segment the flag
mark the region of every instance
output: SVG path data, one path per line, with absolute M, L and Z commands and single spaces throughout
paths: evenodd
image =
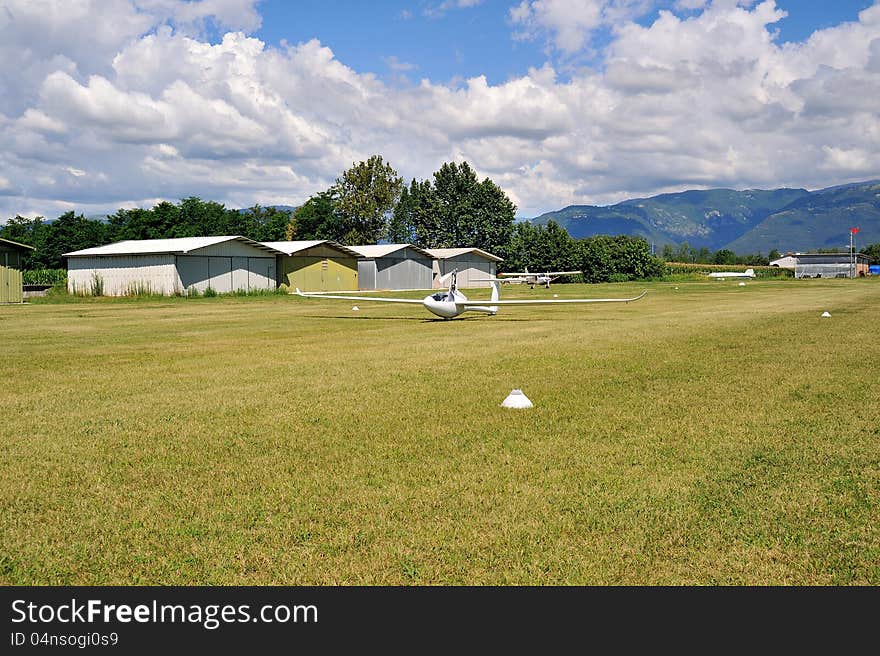
M 851 228 L 850 231 L 851 234 L 855 234 L 859 232 L 860 230 L 859 226 L 854 228 Z

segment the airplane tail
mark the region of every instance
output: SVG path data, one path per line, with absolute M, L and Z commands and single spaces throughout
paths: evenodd
M 492 287 L 490 298 L 490 303 L 495 302 L 500 300 L 500 290 L 502 282 L 508 282 L 507 280 L 494 277 L 487 278 L 471 279 L 474 282 L 490 282 Z M 493 314 L 497 312 L 499 306 L 490 305 L 483 310 Z
M 755 274 L 754 269 L 750 268 L 745 271 L 746 276 L 755 277 Z
M 490 280 L 492 286 L 492 290 L 490 300 L 494 302 L 500 300 L 500 293 L 501 281 L 497 279 Z

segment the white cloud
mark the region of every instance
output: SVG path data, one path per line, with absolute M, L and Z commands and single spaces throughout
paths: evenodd
M 397 72 L 403 72 L 413 70 L 417 68 L 417 65 L 407 62 L 402 61 L 396 56 L 389 56 L 383 57 L 383 60 L 390 70 Z
M 880 118 L 874 98 L 880 96 L 880 6 L 861 12 L 860 20 L 817 32 L 804 42 L 779 45 L 772 34 L 783 13 L 772 3 L 717 2 L 682 16 L 666 10 L 649 26 L 619 20 L 599 66 L 562 77 L 551 63 L 497 85 L 480 76 L 451 85 L 426 80 L 414 85 L 389 85 L 370 73 L 358 73 L 317 40 L 276 49 L 235 30 L 214 44 L 163 23 L 205 18 L 195 10 L 223 12 L 224 20 L 253 26 L 252 3 L 200 3 L 185 17 L 177 1 L 126 2 L 101 4 L 122 21 L 118 33 L 97 34 L 93 52 L 60 35 L 57 49 L 43 44 L 24 60 L 0 59 L 0 77 L 7 88 L 23 90 L 14 101 L 0 99 L 0 216 L 75 209 L 88 212 L 196 195 L 236 206 L 264 203 L 297 204 L 329 185 L 346 167 L 377 152 L 407 178 L 426 178 L 445 161 L 467 161 L 502 185 L 525 217 L 574 203 L 607 203 L 633 196 L 698 186 L 770 187 L 785 185 L 816 187 L 880 175 Z M 612 12 L 639 12 L 639 2 L 582 2 L 573 33 L 564 35 L 563 4 L 538 0 L 519 4 L 511 15 L 521 28 L 540 25 L 564 48 L 577 48 L 592 21 L 607 21 Z M 6 0 L 14 18 L 0 25 L 0 51 L 41 29 L 61 29 L 63 22 L 47 10 L 18 13 L 19 4 Z M 96 8 L 83 2 L 57 4 L 65 19 L 82 30 Z M 391 67 L 406 64 L 389 57 Z

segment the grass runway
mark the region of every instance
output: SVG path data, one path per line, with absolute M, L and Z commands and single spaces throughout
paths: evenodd
M 498 316 L 437 320 L 418 306 L 358 303 L 288 297 L 141 300 L 93 299 L 0 307 L 3 351 L 0 460 L 0 584 L 60 585 L 613 584 L 880 585 L 880 280 L 864 280 L 698 281 L 504 288 L 504 298 L 649 295 L 631 304 L 503 308 Z M 536 405 L 527 411 L 498 406 L 512 388 L 521 388 Z M 488 297 L 488 290 L 466 290 L 470 298 Z

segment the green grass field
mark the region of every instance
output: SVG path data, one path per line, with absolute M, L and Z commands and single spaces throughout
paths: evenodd
M 880 280 L 854 280 L 693 282 L 505 288 L 505 297 L 650 294 L 637 304 L 506 308 L 496 318 L 470 314 L 453 321 L 436 320 L 420 307 L 346 302 L 282 297 L 145 300 L 86 299 L 71 303 L 0 307 L 3 353 L 0 449 L 0 584 L 685 584 L 880 585 Z M 536 405 L 530 410 L 505 410 L 498 406 L 512 388 L 521 388 Z

